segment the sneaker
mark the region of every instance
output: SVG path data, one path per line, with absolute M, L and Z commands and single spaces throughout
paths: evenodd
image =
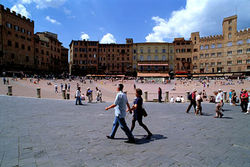
M 114 137 L 110 136 L 105 136 L 109 139 L 114 139 Z
M 220 117 L 221 119 L 223 116 L 223 114 L 221 114 Z
M 246 114 L 250 114 L 250 112 L 245 112 L 247 113 L 243 113 Z

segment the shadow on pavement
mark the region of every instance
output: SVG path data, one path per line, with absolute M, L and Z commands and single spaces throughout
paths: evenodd
M 168 138 L 160 134 L 153 134 L 151 138 L 152 139 L 147 139 L 146 137 L 148 136 L 144 136 L 144 137 L 140 139 L 136 139 L 136 143 L 134 144 L 144 144 L 157 140 L 167 139 Z
M 231 117 L 222 117 L 222 119 L 234 119 Z
M 203 111 L 202 116 L 212 116 L 213 114 L 204 113 Z

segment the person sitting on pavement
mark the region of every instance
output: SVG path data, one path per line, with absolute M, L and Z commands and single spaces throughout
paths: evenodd
M 177 95 L 175 102 L 177 103 L 181 103 L 181 98 L 178 96 Z

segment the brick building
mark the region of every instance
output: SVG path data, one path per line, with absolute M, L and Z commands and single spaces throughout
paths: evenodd
M 49 32 L 39 32 L 35 34 L 35 63 L 36 65 L 40 71 L 56 73 L 61 73 L 65 71 L 63 70 L 67 70 L 67 65 L 68 60 L 64 58 L 63 60 L 62 55 L 63 53 L 65 58 L 65 53 L 66 52 L 62 53 L 62 44 L 57 38 L 57 34 L 56 34 Z
M 64 58 L 63 59 L 61 54 L 62 44 L 57 38 L 57 34 L 52 33 L 48 32 L 39 32 L 34 35 L 34 22 L 27 18 L 16 13 L 15 11 L 11 12 L 9 8 L 5 9 L 3 5 L 0 5 L 0 71 L 22 71 L 32 73 L 57 73 L 68 72 L 67 68 L 68 60 Z M 67 56 L 64 51 L 64 57 Z
M 193 73 L 222 73 L 243 72 L 250 71 L 250 32 L 249 28 L 241 31 L 237 31 L 237 15 L 225 18 L 224 18 L 222 26 L 223 26 L 223 34 L 214 36 L 204 37 L 200 38 L 199 32 L 195 32 L 191 34 L 191 39 L 193 43 L 194 50 L 192 54 L 193 64 Z
M 132 69 L 132 44 L 128 43 L 124 44 L 101 44 L 97 41 L 93 41 L 77 40 L 79 41 L 72 40 L 70 44 L 70 74 L 76 75 L 97 74 L 124 74 L 131 73 Z
M 68 56 L 69 49 L 62 46 L 61 51 L 61 68 L 62 72 L 68 73 L 69 69 Z
M 11 12 L 9 8 L 5 10 L 3 5 L 0 5 L 0 58 L 0 62 L 1 70 L 30 71 L 35 68 L 34 63 L 34 41 L 33 37 L 34 33 L 34 22 L 27 18 L 15 12 Z
M 175 57 L 174 61 L 175 67 L 175 73 L 178 74 L 185 74 L 192 73 L 192 55 L 193 45 L 191 40 L 186 40 L 183 38 L 175 38 L 173 44 L 174 42 Z

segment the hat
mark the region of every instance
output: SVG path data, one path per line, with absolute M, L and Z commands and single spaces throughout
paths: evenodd
M 193 89 L 193 92 L 197 92 L 197 90 L 195 89 Z
M 223 90 L 221 89 L 218 90 L 219 92 Z

